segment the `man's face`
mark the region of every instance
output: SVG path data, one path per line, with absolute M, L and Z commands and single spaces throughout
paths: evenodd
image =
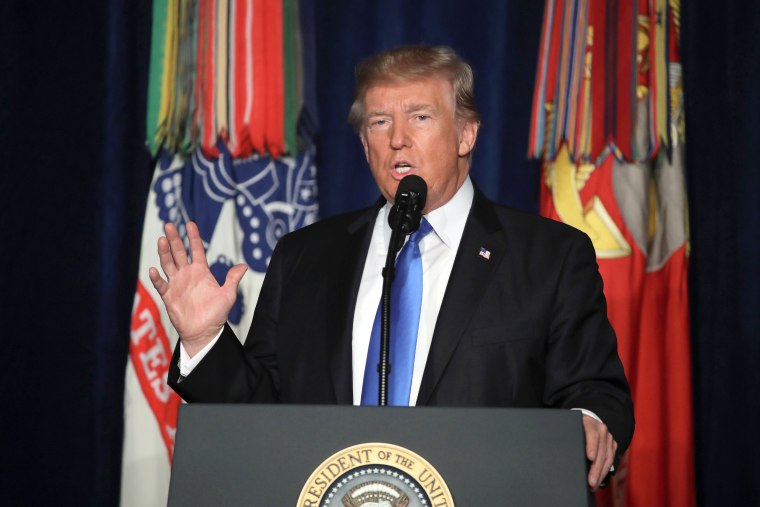
M 424 179 L 428 186 L 428 196 L 424 212 L 428 213 L 449 201 L 465 180 L 469 169 L 468 155 L 474 146 L 478 127 L 476 122 L 457 119 L 455 115 L 455 101 L 452 86 L 444 77 L 430 77 L 421 80 L 405 83 L 374 85 L 368 88 L 364 99 L 365 111 L 365 120 L 361 135 L 366 156 L 375 180 L 381 192 L 386 199 L 393 202 L 399 182 L 404 176 L 416 174 Z

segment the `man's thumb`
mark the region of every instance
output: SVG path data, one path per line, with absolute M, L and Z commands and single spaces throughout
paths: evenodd
M 228 272 L 226 276 L 225 285 L 231 284 L 232 287 L 236 289 L 245 273 L 247 272 L 248 268 L 247 264 L 242 263 L 232 267 Z

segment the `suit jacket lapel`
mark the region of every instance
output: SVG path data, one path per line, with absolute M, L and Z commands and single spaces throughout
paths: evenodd
M 360 214 L 343 232 L 347 235 L 340 240 L 345 242 L 343 246 L 336 244 L 336 255 L 341 256 L 332 262 L 329 277 L 327 328 L 326 345 L 328 349 L 329 365 L 337 404 L 353 404 L 352 357 L 352 337 L 354 312 L 357 296 L 377 212 L 385 201 L 381 200 L 378 205 Z
M 504 255 L 506 247 L 503 235 L 499 233 L 501 229 L 501 225 L 488 200 L 476 189 L 472 207 L 463 234 L 438 317 L 416 405 L 426 405 L 463 335 L 478 305 L 486 287 Z M 491 254 L 489 260 L 479 254 L 483 247 Z

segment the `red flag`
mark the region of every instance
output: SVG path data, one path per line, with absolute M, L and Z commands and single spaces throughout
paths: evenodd
M 591 1 L 588 19 L 592 57 L 583 60 L 585 75 L 591 77 L 590 97 L 581 89 L 577 95 L 552 103 L 553 95 L 548 92 L 534 98 L 534 114 L 547 114 L 547 118 L 533 118 L 532 125 L 547 124 L 541 192 L 541 214 L 569 224 L 587 233 L 594 243 L 608 301 L 608 314 L 618 336 L 619 350 L 631 386 L 637 427 L 631 446 L 620 464 L 612 486 L 597 496 L 598 504 L 635 507 L 658 505 L 693 507 L 695 503 L 694 478 L 694 456 L 687 270 L 688 266 L 688 230 L 684 175 L 684 126 L 681 76 L 673 18 L 661 0 L 641 0 L 638 30 L 626 24 L 632 20 L 629 3 Z M 584 164 L 582 128 L 586 119 L 585 107 L 590 107 L 595 132 L 599 118 L 604 118 L 609 132 L 606 151 L 597 163 Z M 544 81 L 550 81 L 554 68 L 564 69 L 571 63 L 563 46 L 576 44 L 578 39 L 564 40 L 565 34 L 573 32 L 566 28 L 554 34 L 544 34 L 546 47 L 560 46 L 558 61 L 539 62 Z M 571 153 L 561 133 L 552 132 L 551 111 L 559 117 L 574 117 L 581 132 L 574 137 L 576 150 Z M 661 50 L 664 31 L 668 37 L 668 52 Z M 555 157 L 550 148 L 555 141 L 561 147 Z M 594 86 L 603 74 L 605 87 Z M 543 57 L 550 58 L 553 51 L 543 51 Z M 581 108 L 568 107 L 574 100 Z M 663 114 L 668 120 L 662 127 Z

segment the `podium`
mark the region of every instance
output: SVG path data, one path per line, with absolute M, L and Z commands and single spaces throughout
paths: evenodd
M 180 406 L 168 506 L 337 507 L 371 505 L 416 507 L 547 506 L 593 506 L 593 499 L 586 482 L 587 469 L 581 415 L 578 411 L 546 409 L 260 405 L 214 405 L 194 404 Z

